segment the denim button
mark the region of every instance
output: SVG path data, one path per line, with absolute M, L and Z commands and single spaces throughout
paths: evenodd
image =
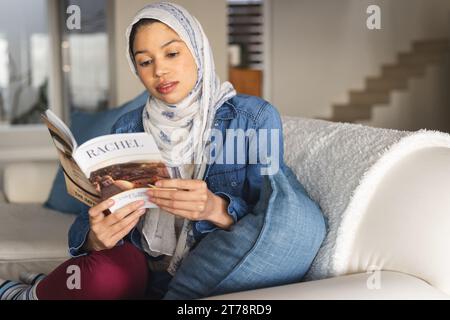
M 218 125 L 219 127 L 219 122 L 216 121 L 214 125 L 217 127 Z
M 231 181 L 231 186 L 234 187 L 238 186 L 237 185 L 237 182 L 233 181 L 232 183 Z

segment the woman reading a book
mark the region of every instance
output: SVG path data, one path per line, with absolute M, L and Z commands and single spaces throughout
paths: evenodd
M 182 7 L 168 3 L 155 3 L 147 6 L 137 13 L 127 31 L 128 46 L 127 55 L 132 71 L 139 77 L 149 93 L 147 104 L 121 117 L 112 129 L 116 133 L 144 131 L 153 136 L 167 164 L 179 168 L 181 178 L 160 180 L 148 193 L 149 197 L 159 208 L 145 210 L 142 202 L 132 203 L 108 215 L 103 213 L 114 204 L 112 200 L 106 200 L 91 208 L 88 213 L 77 218 L 69 233 L 71 259 L 61 265 L 47 276 L 27 276 L 29 284 L 12 284 L 0 290 L 2 296 L 45 299 L 95 299 L 164 298 L 169 282 L 190 250 L 209 233 L 218 229 L 227 230 L 249 212 L 258 199 L 263 176 L 260 172 L 267 163 L 251 163 L 248 143 L 244 144 L 244 150 L 227 149 L 221 154 L 227 162 L 211 161 L 211 129 L 217 129 L 223 141 L 231 139 L 226 132 L 266 129 L 277 133 L 275 143 L 269 136 L 267 150 L 277 150 L 269 156 L 279 169 L 283 166 L 283 145 L 280 117 L 275 108 L 261 98 L 237 95 L 232 85 L 218 79 L 209 42 L 198 21 Z M 69 266 L 77 266 L 78 276 L 67 272 Z M 244 159 L 244 163 L 239 163 L 238 158 Z

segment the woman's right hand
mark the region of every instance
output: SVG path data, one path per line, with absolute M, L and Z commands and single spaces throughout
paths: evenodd
M 87 240 L 84 246 L 84 251 L 98 251 L 112 248 L 134 228 L 138 222 L 140 217 L 147 211 L 143 209 L 144 201 L 137 201 L 129 204 L 106 216 L 103 212 L 114 204 L 114 200 L 108 199 L 89 209 L 89 217 L 90 229 Z

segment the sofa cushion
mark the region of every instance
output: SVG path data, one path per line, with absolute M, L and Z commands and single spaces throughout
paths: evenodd
M 120 116 L 127 112 L 135 109 L 145 104 L 148 97 L 147 90 L 131 101 L 117 108 L 101 112 L 94 113 L 82 112 L 76 112 L 71 115 L 71 130 L 75 137 L 79 145 L 94 137 L 109 134 L 112 126 Z M 43 206 L 66 213 L 79 214 L 88 208 L 88 207 L 67 193 L 63 171 L 59 168 L 55 178 L 48 199 Z
M 0 260 L 11 260 L 68 257 L 67 238 L 68 231 L 70 226 L 74 220 L 75 215 L 61 215 L 57 212 L 49 209 L 44 208 L 38 204 L 22 204 L 0 203 Z
M 219 230 L 209 234 L 202 240 L 184 260 L 170 284 L 165 299 L 191 299 L 226 293 L 285 284 L 300 281 L 312 262 L 325 236 L 325 225 L 322 214 L 319 208 L 308 196 L 291 171 L 287 168 L 272 176 L 266 176 L 262 190 L 261 197 L 253 211 L 242 218 L 229 231 Z
M 75 219 L 75 215 L 62 215 L 55 211 L 44 208 L 38 204 L 22 204 L 0 203 L 0 278 L 13 279 L 17 278 L 19 270 L 27 269 L 34 272 L 48 272 L 50 267 L 54 267 L 59 263 L 69 258 L 67 243 L 67 236 L 69 228 Z M 15 267 L 20 265 L 20 269 Z
M 7 201 L 13 203 L 42 203 L 47 199 L 52 183 L 53 177 L 54 177 L 58 167 L 56 161 L 46 161 L 44 162 L 34 162 L 10 163 L 5 166 L 4 173 L 4 180 L 3 187 L 5 196 Z

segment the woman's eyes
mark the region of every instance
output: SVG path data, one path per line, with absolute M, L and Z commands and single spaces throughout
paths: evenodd
M 168 53 L 167 56 L 172 58 L 177 56 L 179 53 L 180 52 L 170 52 L 172 53 Z
M 152 60 L 148 60 L 140 63 L 138 64 L 142 67 L 145 67 L 153 63 L 153 61 Z M 178 56 L 179 54 L 179 52 L 171 52 L 166 55 L 166 56 L 170 58 L 174 58 Z
M 144 67 L 149 65 L 153 62 L 150 60 L 146 60 L 148 61 L 141 62 L 139 65 L 142 67 Z

